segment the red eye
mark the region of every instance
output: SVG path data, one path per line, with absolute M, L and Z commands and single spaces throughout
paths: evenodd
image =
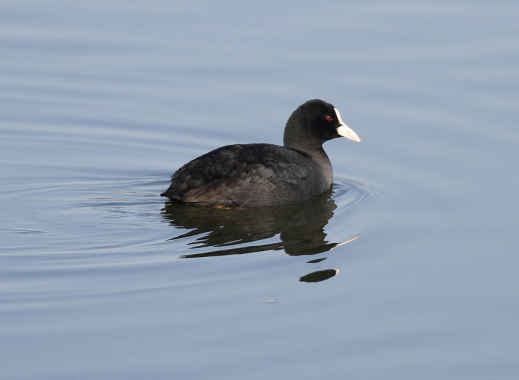
M 325 115 L 325 119 L 330 122 L 333 121 L 333 117 L 329 115 Z

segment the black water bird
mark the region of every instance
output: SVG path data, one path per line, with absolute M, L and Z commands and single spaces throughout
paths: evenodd
M 306 102 L 297 108 L 288 119 L 284 132 L 284 145 L 260 144 L 240 144 L 224 146 L 203 155 L 187 163 L 173 174 L 170 187 L 162 195 L 174 201 L 212 206 L 235 207 L 247 207 L 270 206 L 305 200 L 330 190 L 333 177 L 333 170 L 329 159 L 322 146 L 324 142 L 341 136 L 360 143 L 359 135 L 345 124 L 338 109 L 331 104 L 322 100 L 314 99 Z

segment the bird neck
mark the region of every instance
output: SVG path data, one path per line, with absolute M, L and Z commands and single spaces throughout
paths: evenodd
M 317 165 L 323 169 L 319 172 L 323 174 L 323 185 L 326 190 L 331 186 L 333 178 L 333 171 L 330 160 L 323 148 L 323 142 L 321 139 L 311 135 L 305 128 L 302 128 L 291 123 L 289 118 L 284 134 L 284 147 L 295 150 L 309 157 Z
M 305 117 L 294 112 L 288 120 L 285 127 L 283 141 L 285 147 L 298 150 L 310 154 L 322 151 L 324 153 L 322 148 L 323 140 L 318 137 L 313 135 Z

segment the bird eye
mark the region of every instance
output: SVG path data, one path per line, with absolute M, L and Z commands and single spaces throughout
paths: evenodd
M 330 122 L 333 121 L 333 117 L 329 115 L 325 115 L 325 119 Z

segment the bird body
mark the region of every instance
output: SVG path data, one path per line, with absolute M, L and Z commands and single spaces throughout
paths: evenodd
M 355 132 L 345 125 L 338 111 L 332 105 L 321 100 L 310 100 L 295 110 L 287 122 L 284 138 L 284 146 L 268 144 L 239 144 L 224 146 L 207 153 L 187 163 L 173 174 L 170 187 L 162 195 L 174 201 L 214 206 L 245 207 L 270 206 L 305 200 L 327 191 L 331 188 L 333 177 L 333 170 L 329 159 L 321 145 L 326 141 L 340 136 L 340 127 L 349 134 L 349 139 L 360 141 Z

